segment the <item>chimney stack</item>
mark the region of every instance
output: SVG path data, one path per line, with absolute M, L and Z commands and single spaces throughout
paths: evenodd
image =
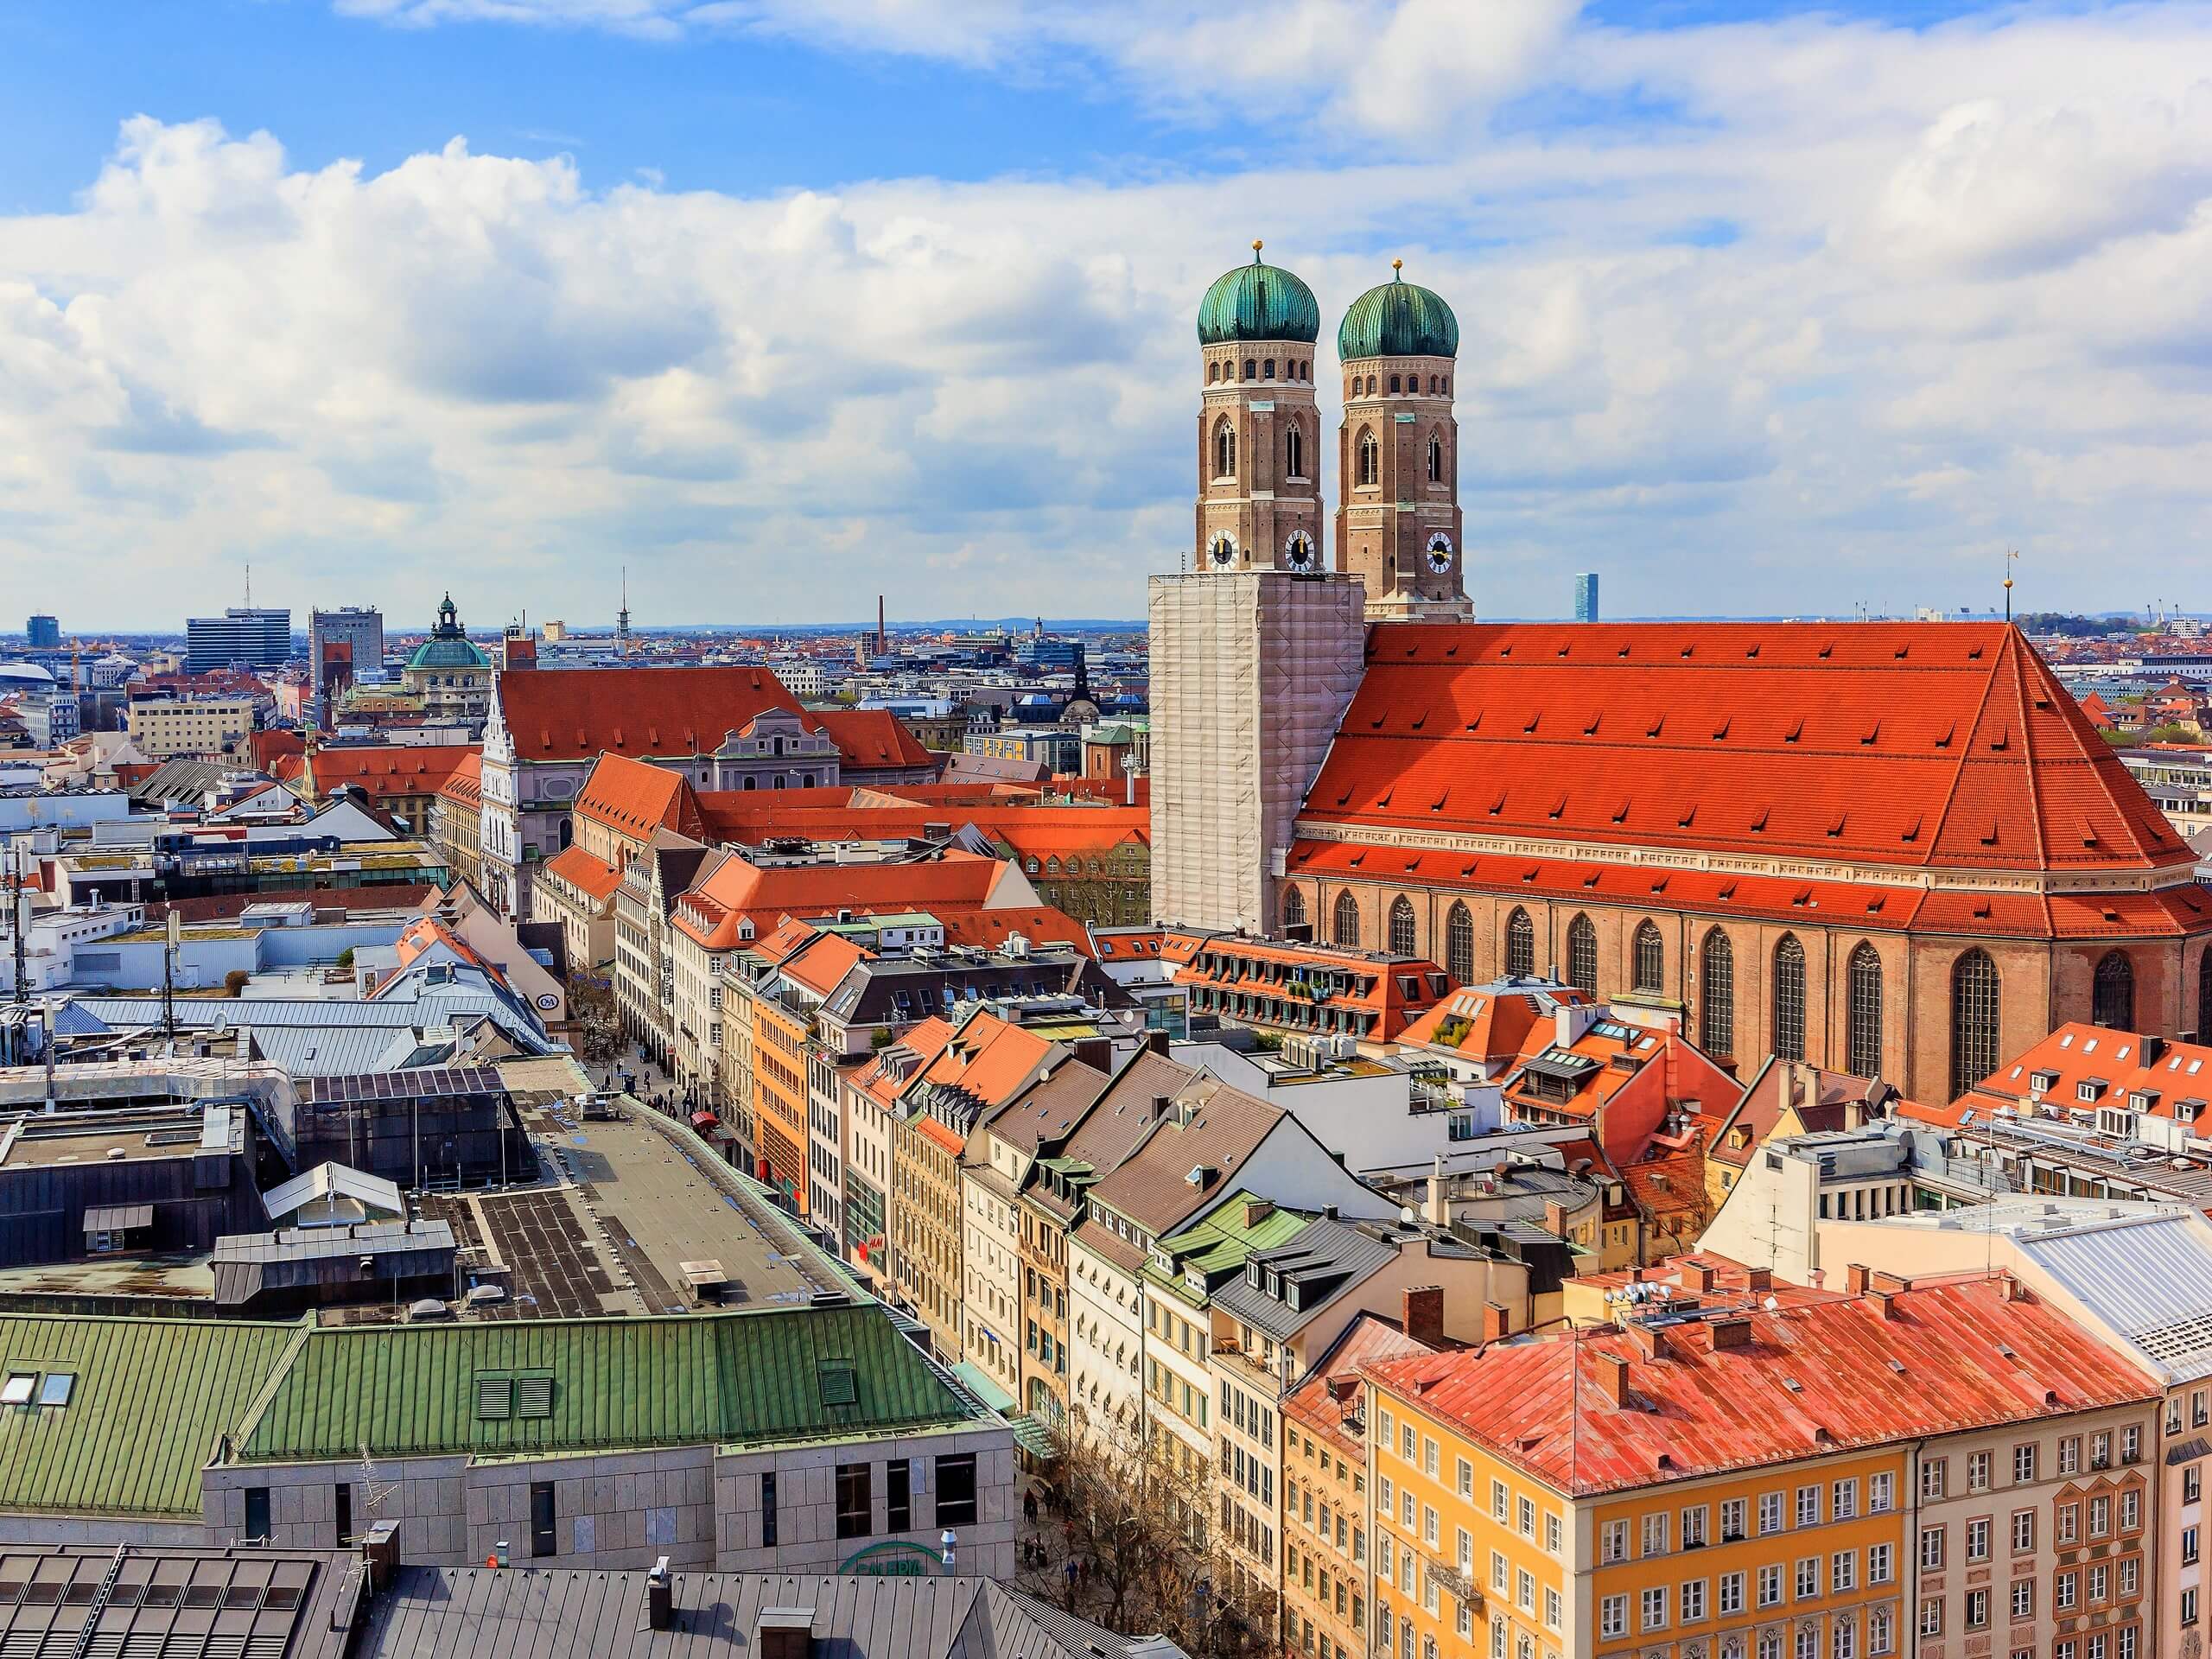
M 1446 1340 L 1443 1324 L 1443 1289 L 1433 1285 L 1406 1288 L 1402 1294 L 1402 1329 L 1404 1334 L 1434 1350 L 1443 1346 Z
M 1628 1404 L 1628 1380 L 1629 1363 L 1625 1357 L 1601 1353 L 1597 1357 L 1598 1379 L 1608 1402 L 1617 1408 L 1625 1408 Z
M 1482 1341 L 1486 1344 L 1502 1340 L 1510 1333 L 1510 1311 L 1505 1306 L 1494 1301 L 1484 1304 L 1482 1329 Z
M 1747 1316 L 1738 1315 L 1733 1317 L 1714 1319 L 1708 1325 L 1713 1349 L 1717 1351 L 1741 1349 L 1750 1347 L 1751 1340 L 1751 1321 Z
M 1748 1268 L 1746 1274 L 1746 1288 L 1751 1292 L 1760 1294 L 1770 1293 L 1772 1282 L 1771 1268 L 1763 1266 Z
M 1847 1293 L 1854 1295 L 1864 1295 L 1869 1290 L 1870 1270 L 1865 1264 L 1853 1263 L 1848 1265 L 1847 1271 Z
M 360 1541 L 360 1551 L 366 1571 L 370 1587 L 372 1592 L 382 1592 L 389 1587 L 399 1565 L 398 1524 L 395 1520 L 379 1521 L 366 1530 Z
M 664 1631 L 670 1628 L 672 1618 L 672 1586 L 669 1556 L 661 1555 L 648 1573 L 645 1582 L 645 1606 L 647 1628 L 656 1631 Z

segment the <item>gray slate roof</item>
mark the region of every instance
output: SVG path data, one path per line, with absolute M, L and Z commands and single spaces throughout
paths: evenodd
M 762 1610 L 812 1608 L 816 1651 L 850 1659 L 1124 1659 L 1139 1643 L 1063 1614 L 988 1580 L 968 1577 L 876 1577 L 677 1573 L 672 1575 L 673 1617 L 666 1631 L 645 1628 L 644 1573 L 572 1570 L 404 1567 L 374 1606 L 354 1653 L 360 1659 L 462 1659 L 484 1654 L 527 1654 L 531 1659 L 696 1659 L 753 1650 Z
M 1392 1243 L 1340 1220 L 1317 1218 L 1282 1244 L 1249 1258 L 1264 1274 L 1271 1268 L 1288 1277 L 1328 1284 L 1325 1293 L 1308 1295 L 1300 1307 L 1293 1309 L 1285 1300 L 1250 1286 L 1249 1271 L 1219 1287 L 1211 1300 L 1234 1319 L 1281 1341 L 1293 1336 L 1326 1307 L 1395 1259 L 1399 1250 Z

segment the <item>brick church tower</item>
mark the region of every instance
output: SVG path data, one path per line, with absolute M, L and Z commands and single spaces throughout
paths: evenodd
M 1357 580 L 1328 572 L 1320 542 L 1319 450 L 1311 370 L 1320 314 L 1310 289 L 1292 273 L 1264 264 L 1255 260 L 1224 275 L 1209 288 L 1198 316 L 1201 376 L 1194 558 L 1186 575 L 1154 576 L 1150 586 L 1152 903 L 1158 919 L 1191 926 L 1270 931 L 1296 814 L 1360 678 L 1364 647 L 1364 593 Z
M 1339 568 L 1362 580 L 1369 620 L 1459 620 L 1472 617 L 1463 584 L 1461 514 L 1457 498 L 1458 434 L 1452 410 L 1452 378 L 1459 341 L 1457 318 L 1440 296 L 1402 279 L 1402 262 L 1394 261 L 1394 278 L 1356 299 L 1340 325 L 1338 348 L 1345 383 L 1339 442 L 1337 537 Z

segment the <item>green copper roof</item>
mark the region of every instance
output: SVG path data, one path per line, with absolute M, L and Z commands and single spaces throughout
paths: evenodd
M 1148 1263 L 1143 1276 L 1194 1300 L 1184 1275 L 1188 1271 L 1197 1272 L 1211 1284 L 1220 1275 L 1240 1273 L 1249 1255 L 1280 1246 L 1304 1230 L 1313 1220 L 1313 1213 L 1278 1207 L 1241 1188 L 1203 1219 L 1179 1233 L 1160 1239 L 1158 1248 L 1176 1260 L 1176 1270 L 1168 1274 Z M 1248 1205 L 1265 1210 L 1256 1219 L 1248 1219 Z
M 1208 289 L 1198 312 L 1198 334 L 1202 346 L 1243 340 L 1282 340 L 1311 343 L 1317 340 L 1321 320 L 1318 303 L 1306 284 L 1289 271 L 1263 264 L 1255 244 L 1254 261 L 1222 275 Z
M 1455 358 L 1459 340 L 1459 325 L 1449 306 L 1434 292 L 1406 282 L 1394 270 L 1393 279 L 1363 294 L 1349 308 L 1339 327 L 1338 353 L 1341 360 L 1390 356 L 1429 356 Z
M 965 1424 L 976 1414 L 875 1305 L 767 1310 L 736 1313 L 317 1329 L 257 1402 L 239 1430 L 239 1458 L 246 1463 L 358 1459 L 364 1442 L 378 1455 L 524 1455 L 690 1444 L 816 1440 Z
M 0 1407 L 0 1510 L 199 1519 L 202 1513 L 200 1470 L 215 1457 L 219 1440 L 304 1333 L 303 1325 L 180 1319 L 0 1315 L 0 1375 L 31 1375 L 70 1376 L 67 1404 Z
M 490 665 L 486 654 L 471 641 L 458 621 L 454 604 L 448 593 L 440 608 L 438 621 L 432 632 L 412 654 L 407 665 L 411 668 L 459 669 L 480 669 Z

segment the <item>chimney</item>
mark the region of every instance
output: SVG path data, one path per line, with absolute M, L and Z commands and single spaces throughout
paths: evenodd
M 1655 1362 L 1669 1358 L 1669 1351 L 1666 1333 L 1662 1330 L 1648 1325 L 1632 1324 L 1628 1327 L 1631 1337 L 1646 1358 Z
M 1510 1332 L 1510 1312 L 1506 1306 L 1495 1302 L 1486 1302 L 1484 1308 L 1482 1329 L 1482 1341 L 1486 1344 L 1503 1340 Z
M 1274 1207 L 1271 1202 L 1255 1196 L 1248 1196 L 1243 1202 L 1243 1225 L 1249 1229 L 1256 1226 L 1273 1212 Z
M 1771 1268 L 1765 1267 L 1754 1267 L 1746 1269 L 1746 1289 L 1752 1293 L 1763 1294 L 1770 1293 L 1772 1283 Z
M 1171 1046 L 1170 1034 L 1164 1029 L 1154 1029 L 1146 1034 L 1146 1047 L 1151 1052 L 1164 1058 L 1169 1055 Z
M 1099 1071 L 1110 1071 L 1112 1065 L 1112 1046 L 1110 1039 L 1100 1036 L 1078 1039 L 1071 1046 L 1073 1058 Z
M 1747 1316 L 1739 1315 L 1711 1321 L 1708 1326 L 1714 1351 L 1738 1350 L 1750 1347 L 1751 1341 L 1751 1321 Z
M 1885 1321 L 1895 1321 L 1899 1317 L 1895 1306 L 1896 1293 L 1884 1290 L 1872 1293 L 1872 1300 L 1880 1318 Z
M 1427 1184 L 1427 1198 L 1423 1211 L 1425 1219 L 1440 1227 L 1450 1225 L 1451 1217 L 1447 1179 L 1442 1154 L 1435 1157 Z
M 1629 1363 L 1625 1357 L 1601 1353 L 1597 1357 L 1598 1379 L 1608 1402 L 1617 1408 L 1625 1408 L 1628 1404 L 1628 1382 Z
M 1568 1224 L 1566 1206 L 1556 1200 L 1546 1200 L 1544 1206 L 1544 1228 L 1547 1232 L 1561 1238 L 1565 1236 Z
M 399 1565 L 398 1524 L 395 1519 L 377 1522 L 362 1535 L 360 1550 L 372 1592 L 380 1592 L 389 1587 Z
M 1678 1281 L 1683 1288 L 1701 1293 L 1713 1291 L 1716 1279 L 1715 1270 L 1710 1264 L 1701 1263 L 1684 1263 L 1679 1270 Z
M 1850 1263 L 1847 1269 L 1847 1293 L 1853 1295 L 1865 1295 L 1869 1288 L 1869 1268 L 1863 1263 Z
M 647 1629 L 664 1632 L 670 1628 L 672 1617 L 672 1586 L 669 1557 L 662 1554 L 647 1574 L 645 1583 L 645 1610 Z
M 816 1611 L 810 1607 L 764 1607 L 760 1613 L 754 1637 L 757 1659 L 811 1659 L 812 1628 Z
M 1443 1325 L 1443 1292 L 1441 1287 L 1433 1285 L 1406 1288 L 1402 1294 L 1401 1326 L 1403 1333 L 1433 1349 L 1441 1348 L 1446 1341 Z

